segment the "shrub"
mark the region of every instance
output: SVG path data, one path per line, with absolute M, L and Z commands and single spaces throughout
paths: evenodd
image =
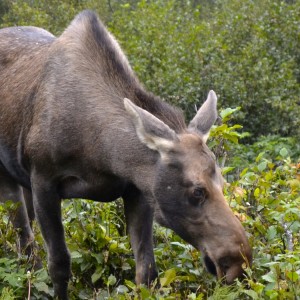
M 156 261 L 160 272 L 160 287 L 149 289 L 143 286 L 137 287 L 133 282 L 135 266 L 126 231 L 122 209 L 122 202 L 106 203 L 97 203 L 80 199 L 64 200 L 63 205 L 63 216 L 67 242 L 72 258 L 72 278 L 69 289 L 72 299 L 236 299 L 294 299 L 300 292 L 300 243 L 300 165 L 290 160 L 288 148 L 280 147 L 273 158 L 265 151 L 259 153 L 253 163 L 247 162 L 246 167 L 240 166 L 242 170 L 238 175 L 234 166 L 228 166 L 224 169 L 231 181 L 226 184 L 225 195 L 236 216 L 241 220 L 248 233 L 254 252 L 254 262 L 251 270 L 247 269 L 247 281 L 249 288 L 238 281 L 230 287 L 220 286 L 216 279 L 205 271 L 201 261 L 201 254 L 192 247 L 184 242 L 170 230 L 155 225 L 154 229 Z M 53 290 L 45 268 L 35 272 L 24 257 L 17 258 L 15 244 L 16 234 L 12 228 L 8 216 L 15 207 L 9 202 L 0 206 L 1 255 L 0 264 L 0 297 L 24 298 L 30 294 L 32 299 L 46 299 L 53 295 Z M 237 146 L 238 139 L 242 134 L 236 131 L 240 126 L 228 124 L 236 110 L 228 109 L 221 112 L 223 123 L 213 129 L 211 143 L 213 148 L 223 144 L 218 158 L 221 162 L 226 152 L 231 153 L 233 147 Z M 36 242 L 42 248 L 41 236 L 35 228 Z M 41 249 L 40 253 L 45 262 L 45 252 Z M 231 172 L 235 175 L 230 177 Z
M 281 1 L 264 0 L 260 1 L 217 1 L 211 6 L 197 6 L 189 1 L 183 4 L 173 0 L 166 1 L 156 0 L 154 1 L 140 1 L 134 6 L 127 4 L 114 12 L 110 26 L 127 52 L 138 75 L 148 88 L 168 100 L 181 106 L 189 118 L 194 114 L 194 105 L 203 101 L 209 89 L 215 89 L 219 95 L 221 106 L 228 107 L 242 106 L 237 120 L 251 136 L 247 140 L 254 141 L 259 135 L 277 134 L 285 136 L 293 135 L 299 137 L 300 108 L 299 103 L 300 86 L 299 73 L 299 39 L 297 39 L 300 19 L 300 1 L 291 4 Z
M 190 1 L 184 2 L 172 0 L 110 1 L 106 3 L 93 0 L 79 1 L 36 1 L 6 0 L 0 8 L 0 26 L 19 25 L 34 25 L 43 27 L 55 34 L 61 33 L 75 15 L 84 8 L 89 8 L 97 11 L 120 41 L 141 81 L 152 91 L 167 100 L 181 106 L 190 119 L 194 114 L 194 106 L 201 103 L 210 89 L 215 89 L 219 96 L 221 107 L 241 107 L 237 120 L 251 136 L 244 140 L 253 142 L 261 135 L 295 136 L 300 139 L 300 107 L 299 103 L 300 85 L 299 51 L 300 1 L 258 0 L 250 1 L 228 0 L 206 1 Z

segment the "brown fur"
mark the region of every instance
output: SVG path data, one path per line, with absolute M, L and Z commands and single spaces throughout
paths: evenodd
M 60 37 L 55 38 L 44 30 L 32 27 L 17 27 L 0 30 L 0 173 L 2 181 L 0 187 L 4 199 L 13 198 L 14 202 L 22 201 L 20 186 L 32 191 L 34 210 L 47 246 L 49 269 L 56 293 L 60 299 L 68 299 L 67 286 L 70 275 L 70 259 L 64 238 L 59 201 L 64 198 L 86 198 L 98 201 L 110 201 L 123 197 L 127 225 L 136 262 L 136 282 L 149 284 L 157 276 L 152 245 L 152 225 L 154 213 L 158 221 L 172 229 L 197 248 L 202 250 L 209 270 L 230 282 L 243 273 L 242 266 L 245 256 L 251 264 L 251 251 L 242 227 L 229 208 L 222 193 L 222 178 L 211 153 L 204 142 L 216 117 L 216 95 L 211 91 L 207 100 L 187 128 L 181 111 L 169 105 L 145 90 L 136 77 L 118 44 L 92 12 L 80 13 Z M 23 248 L 33 238 L 24 204 L 19 218 L 23 223 L 15 226 L 22 228 Z

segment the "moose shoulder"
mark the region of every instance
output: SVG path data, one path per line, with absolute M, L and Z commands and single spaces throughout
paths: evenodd
M 61 215 L 61 198 L 86 198 L 96 200 L 111 201 L 119 197 L 123 197 L 127 225 L 136 262 L 136 282 L 149 284 L 157 277 L 152 242 L 152 227 L 153 219 L 172 229 L 188 242 L 203 252 L 205 265 L 210 272 L 230 283 L 236 278 L 242 276 L 244 259 L 251 263 L 251 251 L 243 228 L 228 206 L 222 193 L 222 177 L 211 152 L 205 144 L 209 131 L 217 116 L 216 105 L 217 99 L 214 92 L 210 91 L 207 99 L 188 126 L 186 126 L 181 112 L 146 91 L 135 76 L 125 56 L 116 41 L 93 12 L 85 11 L 78 15 L 60 37 L 56 38 L 46 31 L 33 27 L 15 27 L 0 30 L 0 152 L 1 200 L 8 199 L 25 203 L 23 192 L 32 193 L 34 211 L 47 246 L 49 271 L 58 299 L 68 299 L 67 288 L 70 275 L 70 257 L 65 241 Z M 24 246 L 33 239 L 24 203 L 20 210 L 16 227 L 20 227 Z

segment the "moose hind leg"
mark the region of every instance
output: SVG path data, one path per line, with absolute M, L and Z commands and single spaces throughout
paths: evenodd
M 32 196 L 31 190 L 25 189 L 27 188 L 22 188 L 23 192 L 24 201 L 26 206 L 27 212 L 27 213 L 31 227 L 32 227 L 32 224 L 35 219 L 35 215 L 34 210 Z
M 147 201 L 137 189 L 133 187 L 126 194 L 123 198 L 124 200 L 125 213 L 128 233 L 129 233 L 131 244 L 133 250 L 136 263 L 136 284 L 142 284 L 151 285 L 158 275 L 155 262 L 153 250 L 153 235 L 152 231 L 153 221 L 153 211 Z
M 56 192 L 56 188 L 40 176 L 34 175 L 32 178 L 32 194 L 36 217 L 40 227 L 43 237 L 45 241 L 48 255 L 48 266 L 49 272 L 54 288 L 55 295 L 61 300 L 67 300 L 68 298 L 67 290 L 68 286 L 68 282 L 71 276 L 71 267 L 70 256 L 65 241 L 64 230 L 61 217 L 61 200 Z
M 9 200 L 13 201 L 15 203 L 19 204 L 19 205 L 14 215 L 11 216 L 13 225 L 18 231 L 19 237 L 18 250 L 20 253 L 24 253 L 30 257 L 32 253 L 32 248 L 34 237 L 30 224 L 24 199 L 21 187 L 6 173 L 1 171 L 0 174 L 0 202 L 4 203 Z
M 37 270 L 42 268 L 42 261 L 39 255 L 39 251 L 40 249 L 38 245 L 37 245 L 35 241 L 32 242 L 32 243 L 28 245 L 26 249 L 26 253 L 30 259 L 30 262 L 32 262 L 34 269 Z M 28 217 L 31 229 L 32 227 L 33 229 L 33 222 L 35 219 L 35 215 L 34 211 L 32 195 L 31 190 L 24 188 L 22 188 L 24 201 L 26 208 Z

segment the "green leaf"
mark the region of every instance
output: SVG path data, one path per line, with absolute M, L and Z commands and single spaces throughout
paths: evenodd
M 264 171 L 265 170 L 267 166 L 267 162 L 265 161 L 264 161 L 260 163 L 257 167 L 260 172 Z
M 293 271 L 290 271 L 286 272 L 287 277 L 293 282 L 298 282 L 299 276 L 297 272 Z
M 99 270 L 98 267 L 91 277 L 92 283 L 94 283 L 99 280 L 104 272 L 104 270 Z
M 226 167 L 222 168 L 222 174 L 224 175 L 235 169 L 235 167 Z
M 2 289 L 0 296 L 0 300 L 15 300 L 14 291 L 11 289 L 7 287 L 6 287 Z
M 7 274 L 4 276 L 4 280 L 8 282 L 12 287 L 18 287 L 22 286 L 22 284 L 24 280 L 24 278 L 19 277 L 21 276 L 16 276 L 16 274 Z
M 266 295 L 271 299 L 278 299 L 278 292 L 272 287 L 270 287 L 270 289 L 266 291 Z
M 129 289 L 124 285 L 119 285 L 116 290 L 117 290 L 117 294 L 123 294 L 128 293 Z
M 142 295 L 141 299 L 148 299 L 151 295 L 151 293 L 149 289 L 143 286 L 141 286 L 140 289 L 141 297 Z
M 132 282 L 128 280 L 125 280 L 125 282 L 126 286 L 133 290 L 136 288 L 136 285 Z
M 72 253 L 71 251 L 71 257 L 72 259 L 81 258 L 82 256 L 82 254 L 81 253 L 77 251 L 73 251 Z
M 265 155 L 265 152 L 260 152 L 256 158 L 255 161 L 258 162 L 262 159 L 261 158 Z
M 253 299 L 256 300 L 256 299 L 260 299 L 260 298 L 257 292 L 253 290 L 243 290 L 243 293 L 249 296 Z
M 231 133 L 225 133 L 223 134 L 224 138 L 234 143 L 234 144 L 238 144 L 238 138 L 234 133 L 230 132 Z
M 248 168 L 243 169 L 241 173 L 240 172 L 240 177 L 244 177 L 247 172 L 248 172 L 249 168 L 247 167 Z
M 165 274 L 163 278 L 161 278 L 160 282 L 162 287 L 167 286 L 168 286 L 173 282 L 176 277 L 176 272 L 174 268 L 170 269 L 165 272 Z
M 229 116 L 233 114 L 235 112 L 241 109 L 239 108 L 241 107 L 236 107 L 238 108 L 227 108 L 223 110 L 220 113 L 220 117 L 221 115 L 222 119 L 224 119 Z
M 33 280 L 38 281 L 45 281 L 49 278 L 48 271 L 47 273 L 46 269 L 43 269 L 36 271 L 34 274 L 35 279 Z
M 270 226 L 267 231 L 267 236 L 270 241 L 271 241 L 276 237 L 277 233 L 277 231 L 276 226 Z
M 98 264 L 104 263 L 103 262 L 103 254 L 101 253 L 93 253 L 90 255 L 96 259 Z
M 110 286 L 114 285 L 116 282 L 117 281 L 115 276 L 111 274 L 108 278 L 107 285 Z
M 47 284 L 43 282 L 36 282 L 32 284 L 34 285 L 33 286 L 40 292 L 43 292 L 47 294 L 49 294 L 49 288 Z
M 272 271 L 268 273 L 267 274 L 262 276 L 262 280 L 263 279 L 268 282 L 272 283 L 276 282 L 276 276 Z
M 288 150 L 286 148 L 282 148 L 279 153 L 280 153 L 280 155 L 284 158 L 286 158 L 288 155 Z

